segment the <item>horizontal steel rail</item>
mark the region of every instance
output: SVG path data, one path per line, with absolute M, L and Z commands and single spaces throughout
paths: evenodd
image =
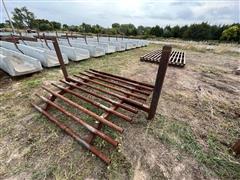
M 91 152 L 97 156 L 106 163 L 109 164 L 111 163 L 111 160 L 105 155 L 100 151 L 95 148 L 94 146 L 89 143 L 88 143 L 83 139 L 74 131 L 69 127 L 65 125 L 59 121 L 54 117 L 50 115 L 47 111 L 44 110 L 40 107 L 32 103 L 32 106 L 37 110 L 43 114 L 45 116 L 51 121 L 54 123 L 67 134 L 74 138 L 75 140 L 81 144 L 86 148 L 91 151 Z
M 136 113 L 140 110 L 145 111 L 148 115 L 147 119 L 152 119 L 156 113 L 156 110 L 169 60 L 170 58 L 174 58 L 174 63 L 179 63 L 179 59 L 183 58 L 185 54 L 177 53 L 171 53 L 171 47 L 165 45 L 162 51 L 158 50 L 154 54 L 150 53 L 146 54 L 146 59 L 160 59 L 159 66 L 156 78 L 155 85 L 141 82 L 127 78 L 92 69 L 82 72 L 77 75 L 69 76 L 63 60 L 62 55 L 56 38 L 60 38 L 56 32 L 56 37 L 42 35 L 38 34 L 36 37 L 45 41 L 50 40 L 52 41 L 64 76 L 64 80 L 60 80 L 60 83 L 51 83 L 51 86 L 57 89 L 52 91 L 49 87 L 43 86 L 41 87 L 51 95 L 47 98 L 41 95 L 35 94 L 46 104 L 45 109 L 33 103 L 32 104 L 35 108 L 66 133 L 72 137 L 81 144 L 106 163 L 109 164 L 111 161 L 105 154 L 100 151 L 93 145 L 95 137 L 98 137 L 115 147 L 119 144 L 115 139 L 103 131 L 103 126 L 106 126 L 118 132 L 122 133 L 125 130 L 114 122 L 110 121 L 110 114 L 128 122 L 132 122 L 132 118 L 129 113 Z M 60 112 L 64 117 L 68 117 L 67 121 L 74 121 L 88 131 L 89 133 L 87 137 L 80 137 L 77 132 L 60 121 L 54 116 L 49 113 L 49 106 Z M 71 108 L 77 109 L 84 114 L 93 118 L 98 123 L 90 123 L 82 118 L 77 116 L 70 111 Z M 87 108 L 87 104 L 88 104 L 95 108 L 103 110 L 103 114 L 97 114 Z M 146 104 L 147 97 L 153 92 L 153 96 L 150 105 Z M 54 101 L 57 99 L 64 101 L 63 105 Z M 84 105 L 80 105 L 75 99 L 85 102 Z M 71 34 L 69 37 L 67 33 L 65 38 L 76 38 Z M 122 112 L 117 110 L 121 108 Z M 63 95 L 67 93 L 67 97 Z

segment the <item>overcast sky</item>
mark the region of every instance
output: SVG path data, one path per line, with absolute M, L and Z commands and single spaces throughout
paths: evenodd
M 182 25 L 194 23 L 198 23 L 203 21 L 208 22 L 211 24 L 226 24 L 240 22 L 240 0 L 189 0 L 185 1 L 179 0 L 17 0 L 5 0 L 6 5 L 10 13 L 16 7 L 20 8 L 20 7 L 25 6 L 36 15 L 37 18 L 45 18 L 45 19 L 58 21 L 62 23 L 78 25 L 84 22 L 90 24 L 98 24 L 108 28 L 113 22 L 123 23 L 132 23 L 137 26 L 140 25 L 149 26 L 158 25 L 162 26 L 169 25 Z M 1 3 L 1 22 L 4 22 L 7 18 L 6 14 Z

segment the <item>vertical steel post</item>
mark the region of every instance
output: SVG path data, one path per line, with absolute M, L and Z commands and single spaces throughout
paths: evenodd
M 68 75 L 65 64 L 64 63 L 60 48 L 59 46 L 56 38 L 53 38 L 53 42 L 54 48 L 56 52 L 58 58 L 61 68 L 62 71 L 65 79 L 66 81 L 70 81 L 68 79 Z
M 51 50 L 51 49 L 48 44 L 45 34 L 44 32 L 43 35 L 42 35 L 44 39 L 44 41 L 49 50 Z
M 155 82 L 155 86 L 154 89 L 151 103 L 147 119 L 149 120 L 153 118 L 155 115 L 158 103 L 162 88 L 166 72 L 168 66 L 168 62 L 171 54 L 172 47 L 170 46 L 164 46 L 162 51 L 162 55 L 160 61 L 158 70 L 157 75 Z
M 85 43 L 88 44 L 87 39 L 86 33 L 84 36 Z
M 55 32 L 57 40 L 59 40 L 59 37 L 57 31 Z
M 97 34 L 97 40 L 99 44 L 99 34 Z
M 67 32 L 66 34 L 66 38 L 68 43 L 71 48 L 72 46 L 69 39 L 68 34 Z

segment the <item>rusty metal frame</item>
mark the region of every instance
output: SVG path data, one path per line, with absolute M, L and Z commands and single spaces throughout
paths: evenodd
M 172 50 L 171 55 L 169 59 L 169 65 L 180 67 L 184 67 L 186 63 L 186 61 L 185 52 L 181 51 L 173 51 Z M 146 62 L 154 63 L 159 64 L 160 60 L 161 60 L 162 50 L 155 50 L 140 57 L 140 60 Z
M 60 80 L 59 84 L 53 83 L 51 84 L 60 91 L 54 91 L 45 86 L 41 87 L 51 96 L 47 98 L 38 94 L 36 94 L 45 104 L 45 106 L 36 105 L 35 103 L 31 103 L 34 107 L 56 125 L 106 163 L 109 164 L 111 161 L 109 157 L 99 150 L 93 145 L 95 137 L 99 137 L 115 147 L 118 145 L 118 142 L 102 131 L 102 126 L 107 126 L 113 130 L 121 133 L 125 130 L 118 125 L 109 120 L 110 115 L 113 115 L 127 122 L 132 122 L 132 118 L 130 114 L 136 114 L 138 110 L 142 110 L 148 113 L 148 119 L 152 119 L 155 115 L 159 97 L 160 97 L 162 87 L 171 51 L 171 46 L 164 46 L 160 65 L 158 71 L 155 86 L 147 83 L 140 82 L 127 78 L 92 69 L 86 71 L 70 77 L 68 74 L 66 67 L 63 61 L 62 55 L 56 37 L 52 36 L 39 36 L 37 37 L 52 40 L 57 56 L 59 60 L 64 77 L 64 80 Z M 49 108 L 54 108 L 84 127 L 91 133 L 86 137 L 80 137 L 79 134 L 65 124 L 61 122 L 49 112 Z M 91 117 L 98 122 L 95 126 L 89 124 L 84 120 L 71 113 L 67 109 L 60 105 L 55 101 L 57 98 L 62 100 L 69 106 L 77 109 L 83 113 Z M 76 98 L 88 103 L 104 111 L 103 115 L 99 115 L 93 112 L 64 96 L 66 93 L 71 95 Z M 83 92 L 91 96 L 107 103 L 112 106 L 107 106 L 88 97 L 84 97 L 80 92 Z M 153 92 L 153 96 L 150 106 L 146 102 L 147 98 Z M 118 109 L 125 109 L 122 113 Z M 75 88 L 79 91 L 74 91 Z

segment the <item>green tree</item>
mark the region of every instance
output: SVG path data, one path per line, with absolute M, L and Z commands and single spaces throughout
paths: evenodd
M 95 34 L 100 33 L 101 33 L 103 29 L 104 28 L 99 25 L 97 23 L 95 26 L 94 24 L 91 28 L 91 32 L 93 33 L 97 33 Z
M 171 29 L 172 35 L 172 37 L 176 38 L 180 38 L 181 34 L 180 29 L 181 28 L 177 25 L 175 26 Z
M 200 40 L 207 40 L 211 39 L 211 30 L 210 25 L 208 25 L 208 24 L 204 22 L 200 24 L 194 24 L 190 25 L 186 32 L 185 32 L 186 34 L 185 35 L 187 39 Z
M 25 6 L 21 8 L 15 8 L 13 12 L 12 13 L 13 16 L 12 21 L 13 19 L 13 24 L 18 28 L 23 28 L 25 27 L 32 28 L 35 17 L 33 12 L 30 12 Z
M 90 24 L 82 23 L 80 26 L 80 31 L 87 33 L 91 33 L 92 29 L 92 28 Z
M 121 34 L 130 35 L 135 35 L 133 36 L 137 35 L 137 31 L 136 27 L 132 24 L 121 24 L 120 27 L 120 32 Z
M 68 26 L 68 30 L 70 31 L 77 32 L 79 31 L 79 27 L 74 25 L 70 25 L 72 26 Z
M 60 30 L 61 28 L 61 23 L 54 21 L 49 22 L 52 24 L 54 30 Z
M 157 36 L 158 37 L 164 36 L 163 35 L 163 29 L 161 28 L 157 25 L 156 26 L 151 28 L 150 34 L 153 35 Z
M 163 31 L 163 37 L 170 38 L 168 37 L 173 37 L 172 30 L 170 26 L 169 25 L 165 27 Z
M 180 35 L 179 37 L 185 39 L 187 39 L 187 34 L 188 26 L 186 25 L 181 27 L 180 28 L 180 33 L 179 31 Z
M 119 29 L 120 28 L 120 24 L 118 23 L 113 23 L 112 25 L 112 29 L 113 28 Z
M 220 39 L 222 40 L 231 41 L 235 41 L 239 43 L 240 41 L 240 25 L 235 25 L 233 26 L 232 26 L 228 28 L 223 31 Z
M 5 27 L 5 23 L 0 23 L 0 28 L 4 28 Z
M 40 24 L 39 25 L 39 30 L 42 31 L 49 31 L 53 30 L 53 28 L 50 24 L 46 23 L 42 23 Z
M 63 24 L 63 30 L 66 30 L 64 31 L 68 30 L 69 26 L 67 24 Z
M 143 35 L 145 31 L 145 30 L 144 26 L 141 25 L 137 27 L 137 34 L 139 35 Z

